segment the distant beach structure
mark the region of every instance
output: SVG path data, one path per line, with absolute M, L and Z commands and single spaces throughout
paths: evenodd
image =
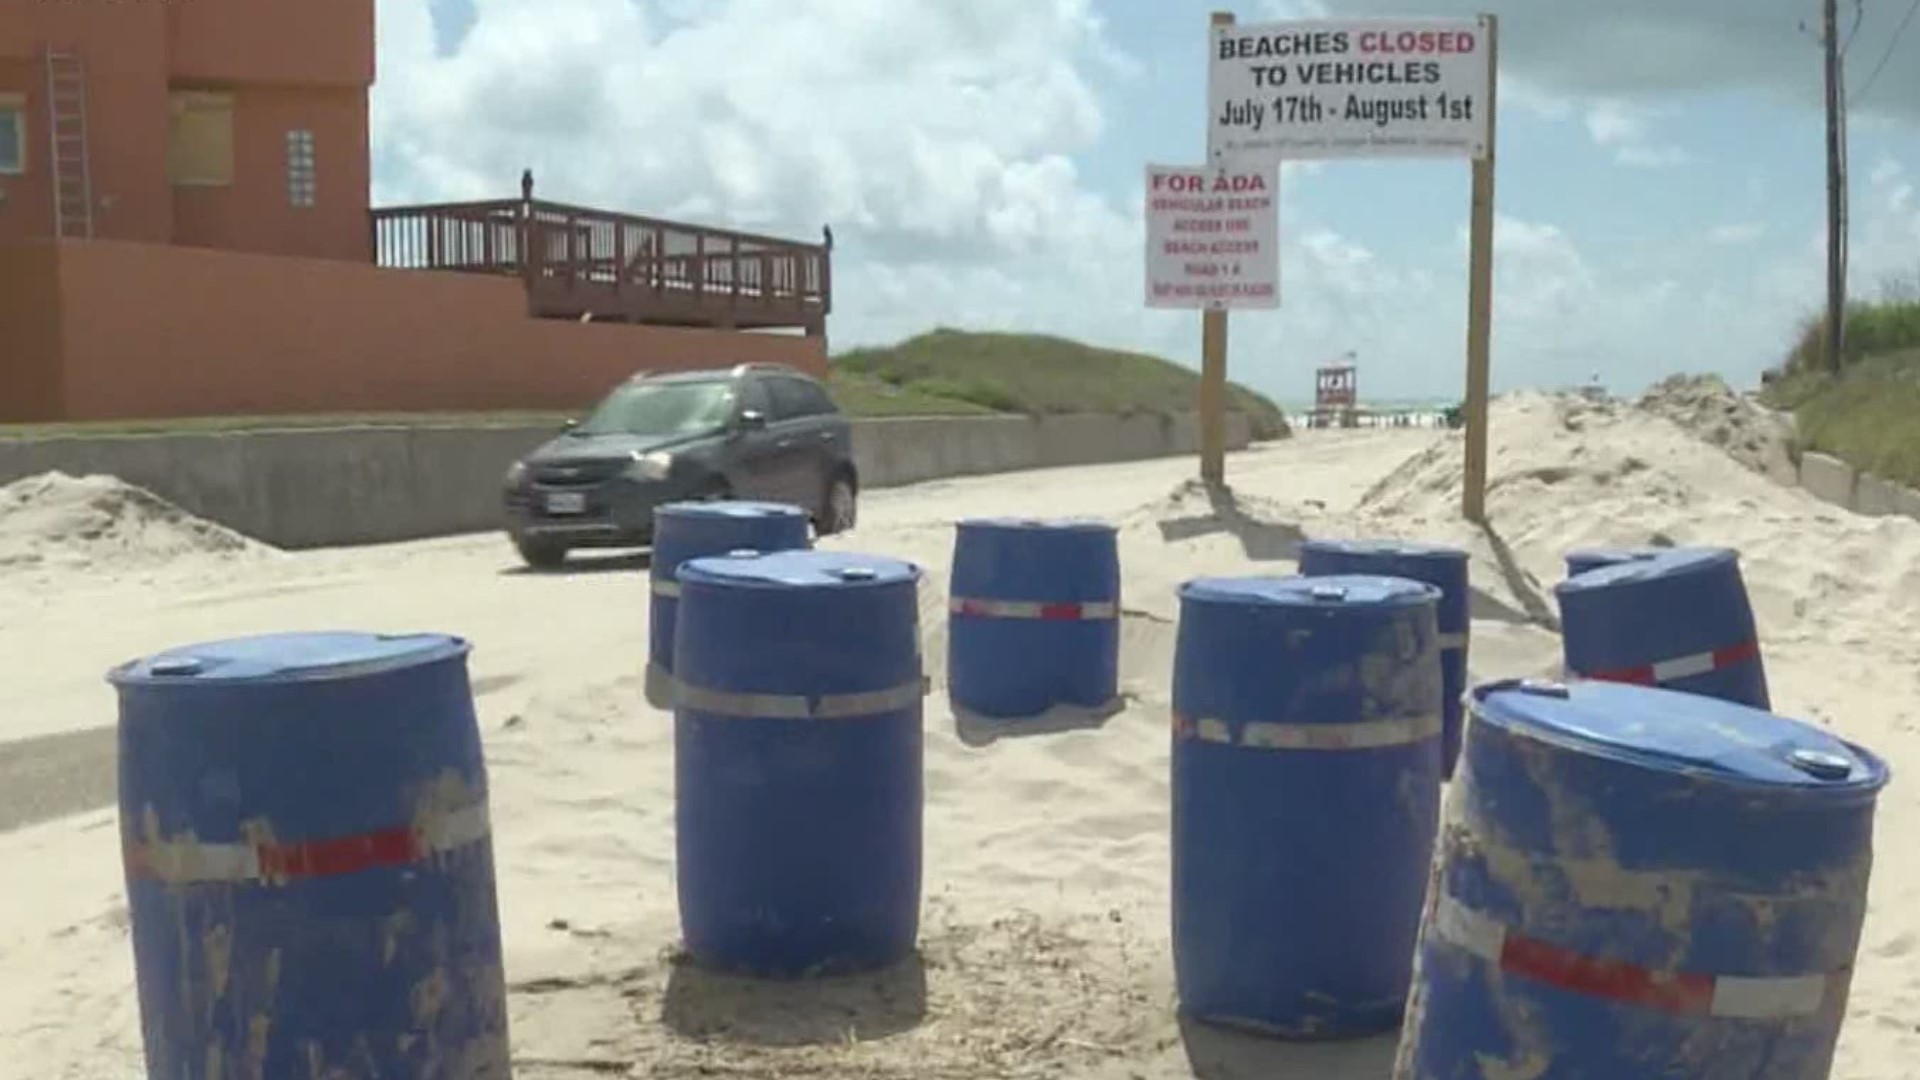
M 1282 403 L 1288 414 L 1300 418 L 1301 425 L 1309 429 L 1340 428 L 1457 427 L 1458 408 L 1456 403 L 1438 399 L 1404 398 L 1382 398 L 1370 403 L 1363 402 L 1359 395 L 1357 353 L 1350 351 L 1315 370 L 1315 394 L 1311 402 L 1295 401 Z

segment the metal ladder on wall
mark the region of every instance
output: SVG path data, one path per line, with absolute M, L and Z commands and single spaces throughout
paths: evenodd
M 88 131 L 86 69 L 78 52 L 48 47 L 43 55 L 45 64 L 51 176 L 54 208 L 54 235 L 60 239 L 92 239 L 94 231 Z

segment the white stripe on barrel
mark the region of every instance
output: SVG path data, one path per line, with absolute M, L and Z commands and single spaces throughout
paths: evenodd
M 1717 666 L 1715 654 L 1710 651 L 1657 662 L 1651 665 L 1653 678 L 1656 683 L 1662 683 L 1709 673 L 1715 670 Z
M 840 719 L 883 715 L 913 706 L 931 690 L 931 681 L 924 676 L 916 682 L 876 691 L 810 697 L 798 695 L 764 694 L 721 691 L 692 686 L 682 681 L 674 689 L 674 707 L 720 716 L 753 719 Z
M 1282 750 L 1340 750 L 1373 749 L 1410 744 L 1440 736 L 1443 726 L 1441 714 L 1435 713 L 1408 718 L 1394 718 L 1342 724 L 1289 724 L 1265 722 L 1251 722 L 1241 726 L 1238 744 L 1247 748 Z M 1222 720 L 1210 718 L 1193 719 L 1175 714 L 1176 731 L 1208 742 L 1231 744 L 1235 743 L 1231 726 Z
M 1119 606 L 1116 602 L 1086 601 L 1043 602 L 995 600 L 955 597 L 949 603 L 950 614 L 994 618 L 1072 621 L 1077 620 L 1104 620 L 1118 618 Z

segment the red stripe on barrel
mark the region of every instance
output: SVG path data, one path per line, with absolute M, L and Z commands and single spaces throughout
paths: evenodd
M 1650 687 L 1655 685 L 1654 670 L 1650 664 L 1637 667 L 1618 669 L 1586 675 L 1582 677 L 1595 681 L 1630 684 Z
M 1638 685 L 1653 687 L 1664 681 L 1685 677 L 1677 674 L 1668 680 L 1661 680 L 1659 673 L 1660 667 L 1696 659 L 1690 656 L 1647 664 L 1582 675 L 1588 680 Z M 1687 674 L 1697 674 L 1720 669 L 1757 659 L 1761 654 L 1758 641 L 1751 641 L 1717 649 L 1706 655 L 1709 664 L 1700 671 Z
M 1080 602 L 1040 602 L 988 600 L 963 598 L 952 600 L 949 610 L 955 614 L 978 617 L 1024 617 L 1047 621 L 1075 621 L 1090 617 L 1090 605 Z
M 1688 974 L 1661 975 L 1631 964 L 1589 957 L 1540 941 L 1508 934 L 1503 943 L 1499 963 L 1501 969 L 1568 991 L 1680 1014 L 1708 1014 L 1715 994 L 1713 977 Z
M 345 875 L 372 869 L 407 865 L 421 860 L 425 853 L 412 829 L 400 828 L 360 835 L 286 845 L 264 845 L 257 849 L 261 876 L 270 880 L 307 879 Z

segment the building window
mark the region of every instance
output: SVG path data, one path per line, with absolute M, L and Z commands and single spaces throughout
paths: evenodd
M 233 99 L 230 94 L 199 91 L 174 91 L 170 98 L 168 169 L 172 183 L 179 186 L 228 186 L 234 181 Z
M 313 208 L 316 201 L 316 188 L 315 139 L 312 130 L 296 129 L 286 132 L 286 164 L 289 205 L 295 208 Z
M 26 158 L 26 121 L 24 96 L 16 94 L 0 94 L 0 175 L 19 175 L 25 172 Z

